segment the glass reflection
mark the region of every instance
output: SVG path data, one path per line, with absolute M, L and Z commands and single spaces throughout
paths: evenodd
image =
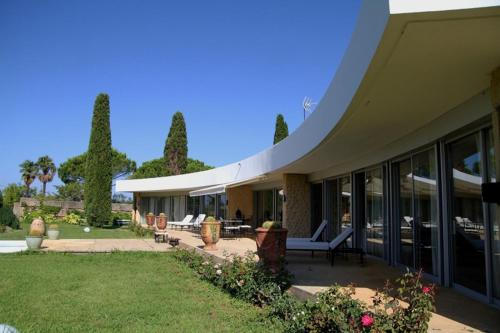
M 453 207 L 452 216 L 452 231 L 454 262 L 454 268 L 453 273 L 455 282 L 469 288 L 482 293 L 486 293 L 485 282 L 484 229 L 483 207 L 481 198 L 482 168 L 482 157 L 480 153 L 480 139 L 479 134 L 473 134 L 450 144 L 450 152 L 452 171 L 452 203 Z
M 399 163 L 399 216 L 400 226 L 399 230 L 400 234 L 400 262 L 407 266 L 414 267 L 413 244 L 413 229 L 414 221 L 412 209 L 412 200 L 413 182 L 412 175 L 411 160 L 409 159 Z
M 493 278 L 494 295 L 496 298 L 500 298 L 500 212 L 496 204 L 490 204 L 490 214 L 492 217 L 492 244 Z M 493 134 L 490 129 L 487 133 L 487 137 L 488 167 L 488 182 L 497 182 L 496 176 L 495 155 L 494 149 Z
M 365 173 L 365 188 L 366 202 L 365 209 L 366 231 L 366 252 L 379 257 L 383 257 L 384 253 L 384 227 L 383 204 L 383 190 L 382 169 L 378 168 Z

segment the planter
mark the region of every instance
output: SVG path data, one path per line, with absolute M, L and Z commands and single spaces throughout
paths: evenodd
M 58 230 L 54 230 L 50 229 L 47 231 L 47 235 L 50 240 L 55 240 L 59 239 L 59 237 L 60 231 Z
M 284 228 L 278 229 L 274 229 L 256 228 L 256 235 L 257 253 L 259 257 L 271 270 L 274 274 L 278 271 L 281 259 L 285 257 L 286 253 L 286 244 L 287 234 L 288 230 Z
M 220 230 L 221 224 L 217 220 L 212 222 L 202 222 L 201 225 L 201 231 L 200 231 L 202 239 L 205 244 L 204 249 L 210 251 L 217 250 L 216 244 L 219 240 L 220 236 Z
M 157 228 L 160 230 L 165 230 L 167 227 L 167 216 L 163 215 L 164 216 L 160 215 L 158 218 L 157 223 Z
M 148 226 L 151 227 L 154 225 L 155 220 L 155 216 L 153 215 L 146 215 L 146 221 Z
M 30 228 L 30 230 L 37 233 L 37 234 L 44 235 L 45 233 L 45 224 L 43 220 L 38 218 L 35 218 L 32 222 Z
M 26 238 L 26 242 L 29 250 L 37 250 L 41 248 L 41 245 L 43 240 L 43 236 L 27 236 Z

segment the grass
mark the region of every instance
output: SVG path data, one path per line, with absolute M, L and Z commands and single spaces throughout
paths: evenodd
M 116 252 L 111 254 L 95 254 L 81 255 L 52 253 L 44 254 L 12 254 L 0 256 L 0 323 L 6 323 L 15 327 L 21 332 L 277 332 L 279 328 L 265 318 L 263 310 L 233 298 L 195 276 L 191 270 L 178 262 L 169 254 L 122 252 Z
M 60 235 L 60 239 L 102 239 L 106 238 L 117 239 L 128 239 L 141 238 L 129 230 L 127 226 L 120 227 L 116 226 L 105 227 L 101 228 L 91 227 L 91 231 L 88 233 L 83 232 L 84 226 L 67 224 L 63 223 L 59 225 Z M 21 229 L 10 231 L 11 232 L 0 233 L 0 240 L 24 240 L 28 230 L 29 230 L 29 224 L 23 224 Z

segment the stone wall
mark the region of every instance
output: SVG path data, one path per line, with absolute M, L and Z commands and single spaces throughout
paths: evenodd
M 53 200 L 47 200 L 43 202 L 45 206 L 60 207 L 61 209 L 60 215 L 64 216 L 66 211 L 71 209 L 78 210 L 84 210 L 84 201 L 75 201 Z M 13 209 L 14 214 L 19 217 L 24 215 L 24 207 L 29 207 L 35 209 L 40 206 L 40 201 L 35 198 L 26 198 L 24 197 L 20 199 L 20 202 L 15 203 Z M 133 209 L 133 205 L 124 203 L 112 203 L 112 212 L 131 212 Z
M 310 184 L 307 179 L 307 175 L 299 174 L 285 174 L 283 177 L 283 189 L 285 197 L 285 201 L 283 204 L 283 224 L 288 230 L 288 237 L 311 237 L 311 222 L 310 220 L 311 202 Z
M 227 218 L 234 218 L 238 209 L 239 209 L 246 219 L 251 219 L 253 214 L 253 194 L 252 189 L 250 185 L 243 185 L 238 187 L 230 188 L 226 189 L 227 198 L 228 202 L 228 207 Z

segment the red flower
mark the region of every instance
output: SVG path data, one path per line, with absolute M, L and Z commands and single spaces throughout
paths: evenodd
M 361 323 L 363 327 L 369 327 L 373 325 L 374 321 L 373 317 L 368 314 L 364 314 L 361 318 Z
M 424 286 L 422 289 L 423 293 L 428 294 L 431 292 L 431 287 L 428 286 Z

